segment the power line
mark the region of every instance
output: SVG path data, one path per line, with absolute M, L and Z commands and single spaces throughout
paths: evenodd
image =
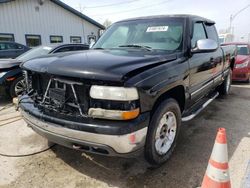
M 139 0 L 129 0 L 131 1 L 127 1 L 116 3 L 108 4 L 97 6 L 89 6 L 83 8 L 88 9 L 100 8 L 114 6 L 125 4 L 134 3 L 132 2 L 141 1 Z
M 168 3 L 169 1 L 173 1 L 171 0 L 166 0 L 155 4 L 151 4 L 146 6 L 140 7 L 133 9 L 122 11 L 113 12 L 105 14 L 90 15 L 93 16 L 104 16 L 108 15 L 119 14 L 127 12 L 130 12 L 143 9 L 152 7 L 153 6 L 158 6 L 162 4 Z

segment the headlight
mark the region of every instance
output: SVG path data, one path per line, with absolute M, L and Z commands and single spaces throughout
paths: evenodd
M 139 99 L 138 93 L 136 88 L 115 87 L 105 86 L 101 86 L 93 85 L 90 90 L 90 94 L 91 98 L 96 99 L 108 100 L 121 101 L 131 101 Z
M 1 72 L 0 75 L 0 77 L 2 77 L 8 72 Z
M 138 103 L 139 96 L 136 88 L 115 87 L 109 86 L 101 86 L 93 85 L 90 90 L 90 97 L 92 98 L 93 104 L 89 109 L 88 111 L 88 115 L 94 118 L 108 119 L 115 120 L 130 120 L 135 118 L 139 115 L 140 111 L 140 109 Z
M 249 61 L 247 61 L 245 62 L 240 64 L 236 64 L 235 67 L 236 68 L 243 68 L 248 66 Z

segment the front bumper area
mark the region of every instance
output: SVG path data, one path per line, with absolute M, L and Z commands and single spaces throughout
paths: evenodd
M 135 156 L 139 154 L 143 150 L 145 143 L 147 132 L 147 126 L 131 132 L 124 134 L 120 135 L 89 132 L 80 130 L 72 129 L 52 122 L 46 121 L 43 119 L 36 117 L 32 114 L 32 110 L 34 112 L 30 106 L 34 106 L 28 102 L 21 104 L 20 109 L 22 115 L 24 119 L 31 128 L 36 132 L 50 141 L 67 147 L 84 151 L 94 153 L 105 155 L 116 156 L 122 156 L 126 157 Z

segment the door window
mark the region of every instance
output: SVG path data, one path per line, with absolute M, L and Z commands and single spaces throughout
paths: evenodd
M 74 51 L 74 46 L 66 46 L 68 47 L 63 47 L 55 51 L 54 53 L 66 52 L 70 51 Z
M 218 35 L 214 25 L 206 25 L 206 29 L 208 37 L 208 38 L 213 40 L 217 42 L 219 42 L 218 37 Z
M 203 23 L 195 23 L 194 26 L 193 32 L 193 36 L 191 42 L 192 48 L 195 48 L 196 46 L 196 42 L 201 39 L 206 39 L 207 37 L 206 38 L 206 33 L 204 28 Z

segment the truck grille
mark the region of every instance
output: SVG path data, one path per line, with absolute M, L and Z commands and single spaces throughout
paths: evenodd
M 75 81 L 75 79 L 65 78 L 58 77 L 53 75 L 41 74 L 35 73 L 28 77 L 32 80 L 33 98 L 35 104 L 40 110 L 49 115 L 54 113 L 64 115 L 61 117 L 69 116 L 73 116 L 86 117 L 88 109 L 88 98 L 89 98 L 88 94 L 89 86 L 79 81 Z

